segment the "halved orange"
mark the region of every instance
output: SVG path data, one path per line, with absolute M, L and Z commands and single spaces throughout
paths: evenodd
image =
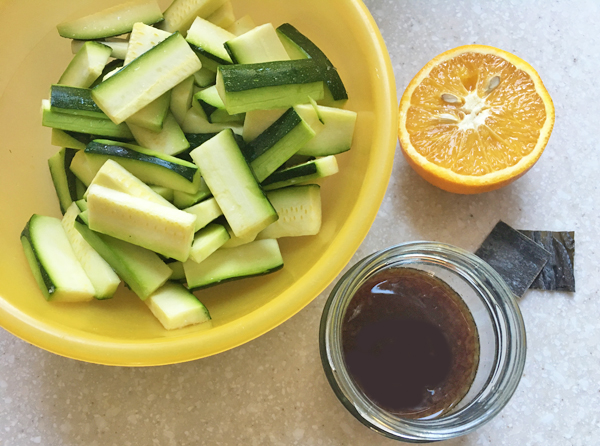
M 410 165 L 427 181 L 447 191 L 465 194 L 480 193 L 500 188 L 523 175 L 540 157 L 549 139 L 554 123 L 554 105 L 537 72 L 526 62 L 514 55 L 496 48 L 480 45 L 466 45 L 447 51 L 431 60 L 413 79 L 402 96 L 399 109 L 399 139 L 404 154 Z

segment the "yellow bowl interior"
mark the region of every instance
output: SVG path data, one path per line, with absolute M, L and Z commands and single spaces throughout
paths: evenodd
M 271 22 L 276 26 L 285 22 L 293 24 L 322 48 L 339 70 L 349 93 L 347 108 L 359 112 L 352 151 L 339 155 L 340 173 L 322 181 L 323 225 L 319 236 L 280 240 L 285 266 L 283 270 L 270 275 L 225 284 L 198 292 L 198 297 L 209 309 L 213 318 L 212 326 L 196 326 L 174 331 L 165 331 L 144 304 L 123 287 L 112 300 L 80 304 L 56 304 L 46 302 L 33 279 L 20 245 L 19 234 L 32 213 L 61 217 L 46 159 L 59 149 L 50 145 L 50 129 L 41 126 L 40 101 L 48 97 L 50 85 L 58 79 L 71 57 L 70 41 L 59 37 L 55 25 L 63 20 L 108 7 L 117 2 L 54 0 L 18 1 L 0 1 L 0 40 L 6 43 L 0 47 L 0 131 L 3 141 L 0 145 L 0 188 L 2 192 L 0 229 L 0 325 L 22 339 L 57 354 L 90 362 L 118 365 L 154 365 L 180 362 L 208 356 L 235 347 L 268 331 L 295 314 L 319 294 L 340 273 L 367 233 L 384 195 L 391 171 L 396 141 L 396 90 L 389 57 L 373 19 L 359 0 L 233 1 L 236 17 L 250 14 L 257 24 Z

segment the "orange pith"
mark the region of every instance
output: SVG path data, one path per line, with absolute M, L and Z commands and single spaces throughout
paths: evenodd
M 525 62 L 513 55 L 491 47 L 472 45 L 447 51 L 427 64 L 409 85 L 401 100 L 399 134 L 402 148 L 409 162 L 425 179 L 446 190 L 461 193 L 476 193 L 498 188 L 519 177 L 532 166 L 542 153 L 550 134 L 554 120 L 554 111 L 551 100 L 536 72 Z

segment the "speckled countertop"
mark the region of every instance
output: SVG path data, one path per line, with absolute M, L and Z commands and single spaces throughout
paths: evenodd
M 511 402 L 496 419 L 471 435 L 444 443 L 449 446 L 494 445 L 596 445 L 600 431 L 600 278 L 598 229 L 600 225 L 598 175 L 600 171 L 598 148 L 600 37 L 596 21 L 600 16 L 599 1 L 448 1 L 366 0 L 388 45 L 400 96 L 413 75 L 432 57 L 452 47 L 473 43 L 493 45 L 517 54 L 535 66 L 554 100 L 557 120 L 549 145 L 539 162 L 526 176 L 502 190 L 477 196 L 456 196 L 434 188 L 411 171 L 398 151 L 387 193 L 375 223 L 350 264 L 372 252 L 396 243 L 420 239 L 439 240 L 473 251 L 499 218 L 518 228 L 576 231 L 576 266 L 577 294 L 529 291 L 520 302 L 528 333 L 528 356 L 524 376 Z M 253 342 L 217 356 L 179 365 L 148 368 L 123 368 L 92 365 L 60 357 L 40 350 L 0 330 L 0 445 L 241 445 L 389 445 L 398 444 L 366 429 L 343 408 L 329 388 L 321 368 L 317 342 L 318 320 L 330 288 L 291 320 Z

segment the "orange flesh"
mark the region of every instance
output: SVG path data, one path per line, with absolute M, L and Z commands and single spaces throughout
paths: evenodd
M 530 76 L 501 57 L 489 54 L 465 53 L 436 65 L 413 92 L 406 119 L 406 126 L 413 148 L 430 162 L 462 175 L 479 176 L 511 167 L 534 150 L 546 119 L 545 105 L 538 93 Z M 448 103 L 442 99 L 442 94 L 451 94 L 460 99 L 460 103 Z M 501 79 L 498 86 L 486 94 L 491 79 L 497 76 Z

